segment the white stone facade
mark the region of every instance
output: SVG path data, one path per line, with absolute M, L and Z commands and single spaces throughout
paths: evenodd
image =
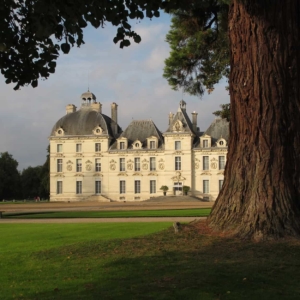
M 193 122 L 187 117 L 184 100 L 180 102 L 180 107 L 175 115 L 169 114 L 169 129 L 163 133 L 158 130 L 153 122 L 148 120 L 134 121 L 122 132 L 117 123 L 117 105 L 112 103 L 112 119 L 101 113 L 101 104 L 96 102 L 96 97 L 92 93 L 89 101 L 88 93 L 84 93 L 82 97 L 82 108 L 76 112 L 76 106 L 67 105 L 67 115 L 59 120 L 53 128 L 50 138 L 50 201 L 139 201 L 163 195 L 162 186 L 168 186 L 167 195 L 181 195 L 183 186 L 190 187 L 189 194 L 212 201 L 216 199 L 223 182 L 223 176 L 227 153 L 228 123 L 224 120 L 219 119 L 215 120 L 206 132 L 202 133 L 197 129 L 197 114 L 193 112 Z

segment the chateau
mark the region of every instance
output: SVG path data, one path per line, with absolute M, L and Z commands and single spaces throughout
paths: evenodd
M 52 130 L 49 138 L 50 142 L 50 201 L 139 201 L 164 195 L 161 186 L 168 186 L 167 195 L 182 195 L 184 185 L 190 187 L 189 194 L 211 201 L 215 200 L 223 184 L 224 171 L 226 160 L 228 136 L 228 121 L 216 118 L 205 132 L 201 132 L 197 126 L 197 113 L 193 112 L 191 121 L 186 112 L 186 104 L 182 99 L 176 114 L 170 113 L 168 129 L 164 132 L 160 131 L 152 120 L 133 120 L 123 132 L 118 123 L 118 106 L 115 102 L 111 104 L 111 118 L 102 113 L 102 104 L 97 102 L 94 94 L 89 91 L 81 95 L 81 107 L 77 111 L 75 105 L 69 104 L 66 108 L 66 115 L 57 121 Z

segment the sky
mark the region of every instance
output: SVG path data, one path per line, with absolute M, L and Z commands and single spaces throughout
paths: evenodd
M 190 117 L 193 111 L 198 112 L 198 125 L 201 131 L 205 131 L 216 117 L 211 113 L 219 109 L 220 104 L 229 103 L 229 95 L 225 89 L 226 81 L 221 81 L 210 95 L 205 94 L 202 98 L 190 96 L 179 91 L 173 91 L 163 77 L 164 60 L 169 57 L 169 45 L 165 41 L 165 37 L 170 28 L 170 16 L 163 13 L 162 17 L 151 20 L 134 21 L 132 25 L 142 39 L 140 44 L 132 43 L 130 47 L 121 49 L 113 41 L 117 28 L 109 25 L 104 28 L 95 29 L 88 26 L 84 31 L 85 44 L 79 48 L 73 47 L 68 55 L 61 54 L 57 62 L 56 72 L 46 80 L 39 80 L 38 88 L 24 87 L 17 91 L 13 91 L 14 84 L 6 85 L 4 77 L 0 75 L 0 86 L 1 92 L 0 105 L 0 152 L 9 152 L 18 162 L 20 171 L 30 166 L 34 167 L 43 164 L 46 158 L 50 132 L 56 121 L 65 115 L 65 108 L 67 104 L 73 104 L 80 108 L 80 96 L 89 88 L 95 95 L 97 99 L 102 105 L 102 113 L 110 116 L 110 104 L 115 101 L 118 105 L 118 122 L 124 131 L 132 120 L 152 119 L 158 128 L 163 132 L 168 128 L 168 116 L 170 112 L 176 113 L 181 99 L 185 100 L 187 104 L 187 111 Z

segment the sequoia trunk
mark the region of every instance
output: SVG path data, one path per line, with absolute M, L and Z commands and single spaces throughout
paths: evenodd
M 229 19 L 229 29 L 231 56 L 230 93 L 231 101 L 231 114 L 229 148 L 224 184 L 213 208 L 209 221 L 210 226 L 215 229 L 229 231 L 241 237 L 261 239 L 300 235 L 300 97 L 299 92 L 300 84 L 299 80 L 300 60 L 300 0 L 233 0 L 230 8 Z

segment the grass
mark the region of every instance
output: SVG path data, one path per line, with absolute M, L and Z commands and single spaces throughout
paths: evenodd
M 29 212 L 21 213 L 4 213 L 3 216 L 5 218 L 15 218 L 30 219 L 53 218 L 116 218 L 149 217 L 200 217 L 209 216 L 211 209 L 205 208 L 203 209 L 188 209 L 166 210 L 150 210 L 128 211 L 71 211 L 59 212 L 27 213 Z
M 200 234 L 197 225 L 184 225 L 183 230 L 176 234 L 172 228 L 160 231 L 171 225 L 167 223 L 125 223 L 109 224 L 1 224 L 0 232 L 1 299 L 138 299 L 252 299 L 300 299 L 300 241 L 288 240 L 278 242 L 256 243 Z

